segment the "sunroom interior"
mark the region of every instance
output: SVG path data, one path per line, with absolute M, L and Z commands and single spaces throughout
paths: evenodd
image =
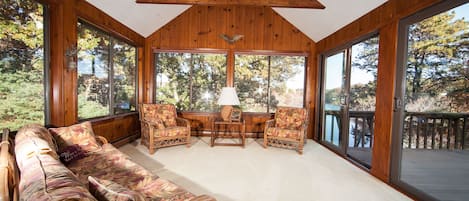
M 274 118 L 277 106 L 299 107 L 307 110 L 307 126 L 306 137 L 409 197 L 418 200 L 467 200 L 469 193 L 469 6 L 467 0 L 444 1 L 434 0 L 408 0 L 340 1 L 336 0 L 276 1 L 235 1 L 129 0 L 108 1 L 92 0 L 36 0 L 16 1 L 2 1 L 0 48 L 0 111 L 1 127 L 15 131 L 25 124 L 36 123 L 53 127 L 69 126 L 84 121 L 91 121 L 95 134 L 104 137 L 116 146 L 123 146 L 140 139 L 139 105 L 143 103 L 168 103 L 176 106 L 178 116 L 189 120 L 192 138 L 210 137 L 213 120 L 220 115 L 220 107 L 217 103 L 222 87 L 235 87 L 239 100 L 247 138 L 255 140 L 264 138 L 265 121 Z M 292 151 L 290 157 L 303 157 Z

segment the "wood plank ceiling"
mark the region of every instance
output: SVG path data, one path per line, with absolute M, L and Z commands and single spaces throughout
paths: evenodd
M 257 6 L 265 6 L 276 7 L 297 8 L 323 9 L 326 7 L 316 0 L 216 0 L 218 1 L 210 0 L 136 0 L 137 3 L 141 3 L 164 4 L 178 4 L 201 5 L 234 5 Z

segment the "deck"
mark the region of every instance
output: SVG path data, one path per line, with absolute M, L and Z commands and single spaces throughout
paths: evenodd
M 401 179 L 402 181 L 415 187 L 440 200 L 458 200 L 460 201 L 469 199 L 469 150 L 446 150 L 412 149 L 404 149 L 402 155 L 402 166 Z M 350 147 L 347 153 L 355 158 L 365 162 L 371 165 L 371 153 L 369 148 L 356 148 Z

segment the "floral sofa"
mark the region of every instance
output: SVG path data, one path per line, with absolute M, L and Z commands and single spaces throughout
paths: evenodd
M 39 125 L 28 125 L 19 130 L 15 138 L 15 153 L 20 174 L 19 190 L 20 200 L 137 200 L 180 201 L 184 200 L 197 201 L 216 200 L 206 195 L 197 196 L 167 180 L 158 177 L 134 162 L 126 155 L 121 152 L 102 138 L 95 137 L 89 122 L 79 124 L 68 127 L 47 129 Z

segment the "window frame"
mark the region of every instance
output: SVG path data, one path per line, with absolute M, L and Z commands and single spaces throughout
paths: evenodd
M 247 55 L 264 56 L 268 56 L 269 60 L 268 61 L 269 65 L 268 68 L 269 72 L 268 73 L 267 102 L 267 107 L 265 112 L 244 112 L 242 113 L 261 114 L 272 114 L 270 106 L 271 86 L 270 87 L 271 79 L 271 71 L 270 73 L 271 65 L 271 56 L 292 56 L 303 57 L 305 58 L 304 65 L 304 70 L 303 97 L 302 96 L 303 103 L 303 107 L 307 106 L 306 105 L 307 80 L 308 74 L 308 68 L 309 56 L 308 52 L 281 51 L 275 51 L 253 50 L 249 51 L 243 50 L 237 50 L 233 52 L 233 70 L 232 74 L 233 78 L 233 86 L 235 85 L 236 75 L 235 77 L 236 71 L 236 55 Z
M 152 96 L 153 103 L 158 103 L 159 101 L 157 98 L 158 86 L 156 81 L 157 73 L 156 68 L 155 68 L 157 63 L 156 56 L 157 54 L 164 53 L 177 53 L 200 54 L 221 54 L 225 55 L 226 59 L 225 80 L 225 85 L 223 86 L 227 86 L 228 82 L 228 75 L 230 52 L 228 49 L 214 49 L 206 48 L 184 49 L 165 49 L 153 48 L 152 51 L 151 61 L 152 75 L 153 86 L 152 89 L 154 92 Z M 215 113 L 211 111 L 197 111 L 183 110 L 179 110 L 176 108 L 177 112 L 192 113 Z
M 107 57 L 109 70 L 108 75 L 109 87 L 109 91 L 107 95 L 109 99 L 109 104 L 108 108 L 109 114 L 105 115 L 87 118 L 80 118 L 78 114 L 78 110 L 79 108 L 77 103 L 77 118 L 79 122 L 94 120 L 102 120 L 111 119 L 117 117 L 131 115 L 138 113 L 139 109 L 138 105 L 139 89 L 139 77 L 138 68 L 139 64 L 138 59 L 140 53 L 138 50 L 138 46 L 134 43 L 111 32 L 84 19 L 78 17 L 77 24 L 80 23 L 88 29 L 99 32 L 109 38 L 109 44 L 108 49 L 109 55 L 108 59 Z M 115 111 L 114 106 L 115 101 L 114 100 L 113 93 L 115 92 L 114 85 L 114 63 L 113 59 L 114 53 L 113 48 L 114 42 L 116 40 L 122 43 L 126 43 L 126 44 L 135 48 L 135 55 L 134 59 L 135 63 L 135 67 L 134 71 L 135 77 L 134 88 L 135 92 L 134 96 L 135 102 L 135 111 L 131 111 L 118 114 L 114 114 Z M 77 98 L 78 96 L 78 82 L 77 84 Z M 78 68 L 77 70 L 77 83 L 78 81 Z M 78 34 L 77 37 L 78 40 Z

